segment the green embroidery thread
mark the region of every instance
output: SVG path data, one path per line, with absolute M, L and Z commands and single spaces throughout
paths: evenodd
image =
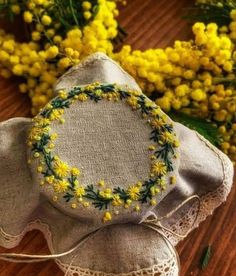
M 29 139 L 28 143 L 35 158 L 40 158 L 40 166 L 36 169 L 43 175 L 44 179 L 40 185 L 48 184 L 53 186 L 56 195 L 62 193 L 66 202 L 70 202 L 76 199 L 71 205 L 72 208 L 77 208 L 77 202 L 81 203 L 85 208 L 91 204 L 100 210 L 108 210 L 110 205 L 115 206 L 123 206 L 128 209 L 133 202 L 137 203 L 133 210 L 138 211 L 140 210 L 139 204 L 148 203 L 152 205 L 156 205 L 155 196 L 166 188 L 165 177 L 169 172 L 173 171 L 173 166 L 172 159 L 177 157 L 175 149 L 180 146 L 173 131 L 173 124 L 167 123 L 167 119 L 157 106 L 140 92 L 121 88 L 114 84 L 100 84 L 97 83 L 83 87 L 75 87 L 68 92 L 60 91 L 59 96 L 52 100 L 39 115 L 33 119 L 34 124 L 29 134 Z M 56 133 L 50 134 L 50 122 L 57 121 L 64 123 L 62 116 L 66 108 L 69 108 L 72 103 L 77 100 L 81 102 L 91 100 L 97 103 L 103 99 L 114 101 L 124 101 L 135 110 L 140 110 L 145 120 L 149 123 L 152 128 L 150 139 L 156 146 L 151 145 L 148 149 L 152 152 L 151 159 L 152 161 L 150 175 L 150 179 L 137 183 L 126 190 L 119 187 L 113 189 L 99 189 L 92 185 L 84 186 L 80 184 L 79 180 L 80 170 L 76 168 L 71 168 L 58 157 L 52 154 L 54 145 L 53 142 L 57 137 Z M 111 214 L 107 211 L 103 217 L 104 222 L 111 220 Z M 104 187 L 105 183 L 102 179 L 97 186 Z M 171 184 L 175 183 L 175 178 L 171 175 L 170 182 Z M 56 201 L 59 198 L 55 195 L 52 199 Z

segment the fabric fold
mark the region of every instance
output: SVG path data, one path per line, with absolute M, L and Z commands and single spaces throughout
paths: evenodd
M 81 199 L 85 192 L 83 188 L 77 191 L 78 198 L 74 197 L 71 205 L 70 200 L 71 193 L 64 194 L 66 186 L 58 186 L 52 177 L 47 178 L 45 186 L 44 175 L 40 172 L 49 173 L 41 168 L 46 165 L 38 160 L 38 154 L 32 153 L 28 146 L 29 131 L 35 123 L 29 119 L 19 118 L 12 119 L 0 124 L 0 235 L 0 246 L 11 248 L 18 244 L 27 231 L 37 229 L 43 232 L 52 254 L 57 254 L 65 251 L 76 245 L 79 239 L 98 228 L 103 228 L 72 254 L 56 260 L 61 269 L 69 275 L 107 275 L 120 275 L 124 276 L 143 275 L 179 275 L 178 258 L 161 234 L 138 223 L 151 215 L 162 216 L 169 212 L 190 196 L 199 195 L 201 203 L 200 210 L 194 200 L 185 205 L 169 218 L 161 222 L 164 226 L 179 234 L 188 233 L 194 229 L 224 201 L 231 189 L 233 174 L 233 166 L 229 158 L 197 133 L 178 123 L 172 122 L 162 111 L 158 111 L 160 118 L 164 118 L 168 121 L 167 129 L 172 129 L 179 141 L 180 146 L 173 158 L 173 171 L 166 176 L 168 186 L 160 191 L 154 190 L 152 194 L 159 193 L 154 201 L 148 201 L 134 205 L 129 210 L 128 205 L 120 209 L 114 204 L 110 208 L 114 221 L 107 215 L 108 223 L 104 225 L 99 208 L 94 207 L 94 202 L 88 200 L 83 206 Z M 146 114 L 139 114 L 137 110 L 128 108 L 123 104 L 104 100 L 91 102 L 83 95 L 79 104 L 66 107 L 60 124 L 53 122 L 49 129 L 43 130 L 43 134 L 56 132 L 59 136 L 52 147 L 55 154 L 73 167 L 81 166 L 82 175 L 78 185 L 83 185 L 91 192 L 87 198 L 104 195 L 103 181 L 94 189 L 97 181 L 105 176 L 105 181 L 115 185 L 106 187 L 111 190 L 117 186 L 130 192 L 134 202 L 138 199 L 136 185 L 132 191 L 129 185 L 136 183 L 139 178 L 143 181 L 149 173 L 149 165 L 150 127 L 145 119 Z M 140 89 L 133 79 L 120 66 L 103 54 L 97 53 L 71 69 L 59 79 L 55 87 L 55 95 L 61 95 L 62 90 L 70 91 L 74 87 L 83 87 L 96 81 L 105 84 L 115 83 L 125 89 L 132 89 L 141 94 Z M 163 234 L 175 245 L 182 239 L 163 230 Z M 59 164 L 59 172 L 62 176 L 57 179 L 60 185 L 64 174 L 67 169 L 63 164 Z M 140 99 L 158 107 L 143 95 Z M 48 113 L 48 104 L 43 110 Z M 116 204 L 120 203 L 120 198 L 116 198 Z M 94 94 L 88 94 L 92 99 Z M 160 121 L 154 121 L 157 126 Z M 61 99 L 68 96 L 63 94 Z M 56 189 L 59 194 L 54 194 Z M 78 204 L 82 209 L 77 209 Z

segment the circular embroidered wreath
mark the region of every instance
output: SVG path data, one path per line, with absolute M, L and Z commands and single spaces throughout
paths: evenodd
M 34 158 L 41 160 L 37 169 L 38 173 L 42 174 L 43 178 L 40 185 L 51 185 L 54 190 L 53 200 L 57 200 L 59 195 L 63 197 L 66 202 L 70 203 L 72 208 L 77 208 L 78 204 L 87 208 L 91 202 L 94 207 L 103 210 L 108 210 L 110 205 L 117 206 L 122 206 L 125 208 L 133 207 L 134 211 L 140 211 L 140 204 L 149 203 L 147 204 L 156 205 L 156 197 L 161 191 L 166 189 L 166 178 L 173 169 L 172 159 L 177 157 L 175 150 L 179 144 L 173 129 L 173 125 L 157 106 L 140 92 L 121 88 L 119 86 L 111 84 L 92 84 L 85 87 L 75 87 L 68 92 L 64 91 L 59 91 L 59 96 L 53 99 L 33 120 L 33 127 L 30 129 L 28 142 Z M 53 142 L 57 137 L 57 133 L 51 133 L 50 125 L 52 121 L 57 121 L 64 124 L 63 114 L 65 109 L 70 107 L 75 101 L 83 102 L 89 100 L 97 102 L 103 99 L 113 101 L 125 101 L 132 109 L 139 110 L 151 128 L 150 139 L 152 142 L 148 149 L 151 153 L 151 166 L 149 179 L 145 180 L 144 182 L 140 181 L 126 189 L 119 187 L 112 189 L 105 187 L 105 181 L 99 180 L 93 185 L 84 186 L 80 182 L 81 169 L 74 167 L 72 168 L 53 153 L 54 146 Z M 106 211 L 103 220 L 106 221 L 111 220 L 111 213 Z M 172 174 L 168 180 L 169 184 L 175 184 L 175 178 Z

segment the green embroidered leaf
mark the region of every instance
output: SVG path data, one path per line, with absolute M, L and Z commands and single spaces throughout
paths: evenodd
M 73 175 L 71 175 L 68 179 L 69 185 L 69 189 L 73 192 L 75 192 L 75 188 L 76 184 L 75 186 L 76 177 Z
M 156 183 L 157 181 L 157 179 L 151 179 L 146 181 L 145 181 L 143 185 L 144 188 L 145 186 L 145 189 L 141 191 L 140 196 L 139 202 L 140 201 L 142 202 L 140 203 L 145 203 L 149 201 L 147 200 L 152 198 L 151 189 Z
M 220 78 L 214 78 L 214 84 L 222 84 L 226 87 L 231 87 L 236 88 L 236 79 L 234 78 L 218 77 Z M 233 70 L 236 71 L 236 68 Z
M 120 90 L 118 91 L 120 95 L 121 100 L 122 99 L 124 99 L 128 97 L 129 95 L 126 91 Z
M 100 96 L 98 96 L 95 94 L 89 91 L 85 91 L 84 93 L 86 93 L 89 97 L 90 99 L 95 101 L 96 102 L 97 102 L 102 99 Z
M 108 204 L 112 201 L 112 198 L 105 198 L 101 197 L 98 190 L 97 191 L 96 193 L 94 190 L 94 186 L 92 185 L 90 185 L 85 189 L 86 193 L 84 196 L 84 197 L 93 201 L 93 203 L 92 203 L 95 207 L 96 208 L 100 209 L 98 210 L 106 209 L 108 208 Z
M 212 255 L 212 248 L 209 244 L 203 251 L 202 257 L 201 257 L 200 261 L 201 269 L 204 270 L 207 266 L 209 262 Z
M 168 172 L 169 171 L 173 171 L 173 166 L 171 160 L 169 158 L 169 153 L 174 154 L 173 146 L 171 144 L 167 143 L 166 143 L 158 149 L 155 153 L 157 158 L 161 158 L 164 162 L 166 164 Z
M 123 201 L 124 199 L 125 203 L 129 198 L 129 197 L 124 189 L 122 189 L 119 187 L 115 188 L 114 189 L 114 194 L 118 194 Z
M 211 123 L 203 119 L 194 117 L 180 112 L 169 112 L 168 115 L 175 121 L 179 122 L 188 127 L 191 129 L 195 130 L 213 144 L 217 146 L 219 146 L 221 140 L 217 128 Z
M 75 196 L 67 192 L 63 197 L 66 201 L 67 202 L 68 202 Z
M 53 100 L 52 99 L 51 105 L 52 105 L 54 109 L 59 108 L 69 108 L 70 104 L 69 100 L 65 99 L 67 100 L 64 100 L 57 98 Z

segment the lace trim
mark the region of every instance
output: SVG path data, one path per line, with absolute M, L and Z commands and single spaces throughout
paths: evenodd
M 202 136 L 196 132 L 196 134 L 200 140 L 216 154 L 220 160 L 222 165 L 223 173 L 223 182 L 216 190 L 212 191 L 201 197 L 201 203 L 200 210 L 198 210 L 198 203 L 192 205 L 184 216 L 173 224 L 168 226 L 171 230 L 177 233 L 187 233 L 187 231 L 191 231 L 199 226 L 199 224 L 207 218 L 207 216 L 212 215 L 213 211 L 218 207 L 224 202 L 225 202 L 230 191 L 232 186 L 233 180 L 232 178 L 234 169 L 232 163 L 230 163 L 228 158 L 225 155 L 225 154 L 218 149 Z M 177 245 L 179 241 L 183 239 L 179 237 L 175 236 L 168 232 L 163 230 L 164 234 L 169 238 L 173 245 Z M 193 226 L 194 219 L 196 216 L 198 212 L 198 216 L 196 220 Z
M 58 263 L 62 270 L 68 273 L 65 275 L 72 276 L 119 276 L 148 276 L 146 275 L 155 276 L 155 275 L 162 276 L 175 276 L 179 275 L 178 267 L 175 258 L 171 258 L 164 261 L 162 260 L 158 260 L 159 264 L 153 266 L 149 268 L 144 268 L 136 271 L 132 271 L 128 273 L 118 273 L 120 274 L 107 273 L 100 271 L 94 271 L 73 266 L 72 267 L 67 265 L 62 265 Z
M 232 185 L 233 165 L 229 165 L 230 163 L 222 152 L 209 143 L 207 140 L 197 133 L 197 136 L 218 156 L 222 163 L 224 179 L 221 185 L 215 190 L 201 197 L 201 207 L 196 221 L 194 225 L 191 229 L 192 230 L 198 227 L 201 222 L 206 219 L 207 216 L 212 214 L 214 209 L 216 208 L 225 201 L 230 191 Z M 145 268 L 127 273 L 115 274 L 81 268 L 76 266 L 71 266 L 67 264 L 63 263 L 59 260 L 56 261 L 60 268 L 69 276 L 110 276 L 114 275 L 127 276 L 139 276 L 148 275 L 152 276 L 156 275 L 163 276 L 174 276 L 178 275 L 178 267 L 175 258 L 171 258 L 164 261 L 160 259 L 160 263 L 149 268 Z M 15 236 L 5 233 L 1 227 L 0 230 L 0 244 L 6 248 L 12 248 L 18 245 L 25 234 L 29 231 L 36 229 L 42 232 L 47 240 L 48 246 L 51 252 L 54 252 L 52 241 L 52 236 L 48 225 L 38 220 L 30 222 L 21 234 Z M 189 230 L 193 222 L 194 217 L 197 212 L 197 204 L 191 207 L 188 211 L 187 214 L 174 224 L 169 226 L 172 231 L 181 232 L 183 233 Z M 166 235 L 175 246 L 181 239 L 164 231 Z
M 89 269 L 81 268 L 77 266 L 73 266 L 63 263 L 59 259 L 55 260 L 55 261 L 61 269 L 68 276 L 110 276 L 114 275 L 125 276 L 139 276 L 148 275 L 153 276 L 158 274 L 158 276 L 174 276 L 178 275 L 178 267 L 176 257 L 172 252 L 172 256 L 168 259 L 162 260 L 158 260 L 158 264 L 151 267 L 138 270 L 126 273 L 115 274 L 111 273 L 107 273 L 100 271 L 94 271 Z M 15 247 L 19 244 L 23 237 L 26 233 L 32 230 L 38 230 L 42 232 L 48 244 L 50 252 L 55 252 L 53 248 L 52 240 L 52 236 L 48 225 L 44 223 L 39 220 L 34 221 L 29 223 L 25 229 L 18 235 L 12 235 L 5 233 L 1 227 L 0 230 L 0 244 L 4 247 L 9 249 Z
M 39 220 L 35 220 L 27 224 L 27 225 L 23 231 L 18 235 L 11 235 L 7 233 L 0 227 L 0 246 L 10 249 L 15 247 L 19 245 L 22 239 L 26 233 L 31 231 L 33 230 L 37 230 L 42 231 L 48 243 L 50 241 L 51 237 L 51 233 L 47 224 L 43 223 Z

